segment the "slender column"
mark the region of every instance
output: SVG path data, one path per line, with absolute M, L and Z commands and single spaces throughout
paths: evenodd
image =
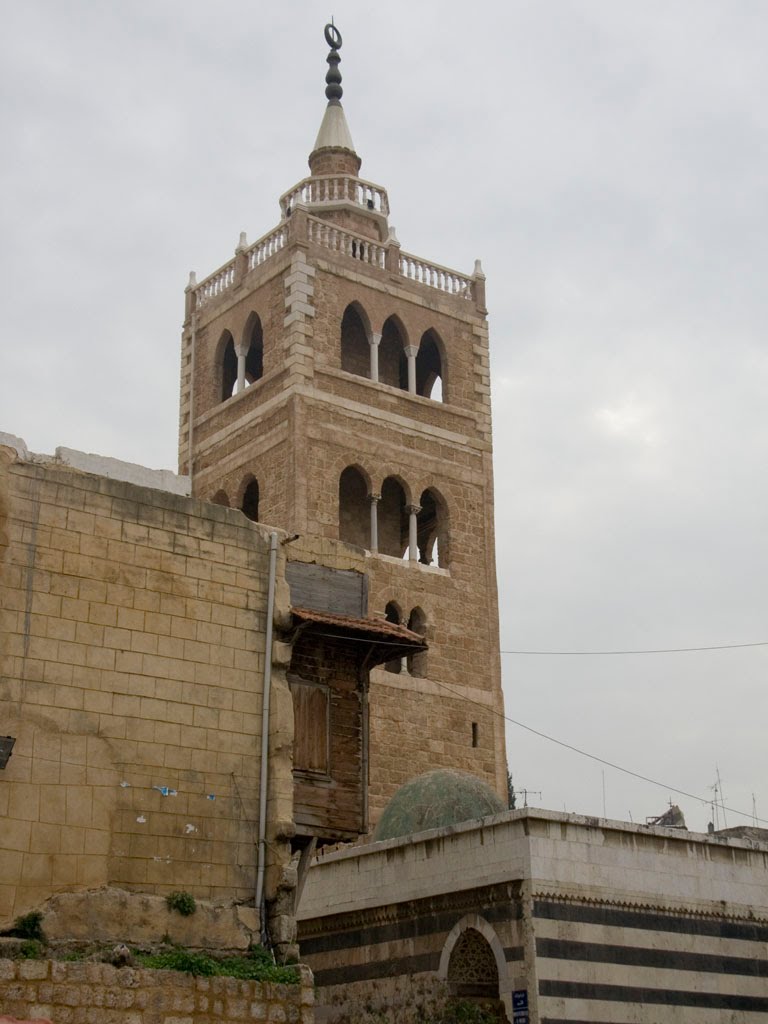
M 416 358 L 418 351 L 418 346 L 406 346 L 404 350 L 407 357 L 408 379 L 408 392 L 411 394 L 416 394 Z
M 370 508 L 370 550 L 374 553 L 378 552 L 378 522 L 377 509 L 381 496 L 380 494 L 371 493 L 369 496 Z
M 417 517 L 422 508 L 417 505 L 409 505 L 405 507 L 409 517 L 409 561 L 414 562 L 418 560 L 417 520 Z
M 382 335 L 373 333 L 369 341 L 370 347 L 370 379 L 374 382 L 379 382 L 379 360 L 378 362 L 379 346 Z
M 245 388 L 246 384 L 245 379 L 246 359 L 249 346 L 246 347 L 243 343 L 239 343 L 235 346 L 235 350 L 237 357 L 237 384 L 236 393 L 241 393 Z

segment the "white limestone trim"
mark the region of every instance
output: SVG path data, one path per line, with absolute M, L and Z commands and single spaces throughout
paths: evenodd
M 371 670 L 370 679 L 379 688 L 385 688 L 439 698 L 446 701 L 453 700 L 469 700 L 473 703 L 495 710 L 498 706 L 499 700 L 498 695 L 493 691 L 481 689 L 467 684 L 445 683 L 438 679 L 391 673 L 378 667 Z
M 351 269 L 354 264 L 340 265 L 339 261 L 331 262 L 318 255 L 316 261 L 316 268 L 333 276 L 346 280 L 364 284 L 368 287 L 386 294 L 392 303 L 402 301 L 418 306 L 419 310 L 423 309 L 424 297 L 417 284 L 400 275 L 391 275 L 383 281 L 376 275 L 358 273 Z M 485 315 L 478 313 L 474 303 L 465 301 L 460 297 L 433 288 L 429 294 L 431 303 L 436 303 L 435 308 L 445 312 L 456 320 L 472 327 L 487 326 Z
M 472 913 L 464 916 L 454 925 L 445 942 L 441 955 L 438 976 L 443 981 L 447 981 L 450 956 L 457 942 L 463 933 L 471 928 L 476 930 L 484 937 L 491 947 L 497 967 L 499 980 L 499 997 L 503 1000 L 507 1017 L 512 1018 L 512 987 L 508 972 L 503 946 L 493 927 L 480 915 Z
M 80 451 L 61 446 L 57 447 L 53 455 L 30 452 L 23 439 L 8 433 L 0 432 L 0 447 L 8 447 L 15 450 L 20 461 L 37 464 L 58 465 L 114 480 L 184 496 L 191 495 L 191 485 L 189 476 L 180 476 L 170 470 L 154 469 L 110 457 Z

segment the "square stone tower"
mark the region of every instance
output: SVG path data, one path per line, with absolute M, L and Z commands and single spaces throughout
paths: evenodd
M 241 509 L 245 515 L 296 534 L 339 539 L 365 550 L 369 614 L 404 624 L 427 638 L 428 651 L 392 661 L 370 672 L 368 752 L 370 809 L 373 822 L 396 788 L 413 776 L 434 768 L 458 768 L 479 775 L 506 798 L 506 767 L 498 634 L 488 337 L 484 277 L 478 261 L 471 277 L 403 252 L 390 222 L 386 189 L 359 177 L 360 165 L 341 104 L 338 30 L 328 25 L 327 108 L 309 161 L 310 175 L 280 197 L 280 224 L 252 245 L 242 235 L 233 259 L 201 282 L 189 278 L 182 344 L 179 469 L 191 477 L 194 495 Z

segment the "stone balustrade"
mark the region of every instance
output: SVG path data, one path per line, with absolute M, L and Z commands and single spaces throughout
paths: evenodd
M 233 259 L 198 284 L 194 290 L 196 306 L 198 310 L 233 286 L 235 277 L 235 260 Z
M 287 241 L 288 233 L 286 225 L 281 225 L 257 241 L 246 250 L 248 270 L 252 270 L 259 266 L 282 249 Z
M 305 213 L 306 235 L 304 226 L 287 219 L 252 245 L 238 250 L 236 257 L 198 284 L 192 281 L 188 290 L 190 304 L 187 310 L 202 308 L 231 289 L 242 279 L 242 275 L 264 264 L 284 248 L 297 230 L 308 241 L 380 269 L 387 269 L 387 251 L 393 247 L 395 263 L 388 266 L 405 278 L 457 297 L 482 303 L 484 299 L 478 298 L 477 286 L 485 281 L 478 281 L 476 275 L 471 277 L 400 251 L 391 239 L 386 244 L 349 232 L 328 221 Z M 360 195 L 366 195 L 365 189 L 374 189 L 378 198 L 371 201 L 386 204 L 386 194 L 375 186 L 350 177 L 328 177 L 307 179 L 284 197 L 289 204 L 298 200 L 305 188 L 313 195 L 331 195 L 338 188 L 350 186 L 361 189 Z M 314 192 L 315 186 L 330 190 Z
M 299 204 L 307 206 L 344 202 L 350 202 L 363 208 L 388 216 L 389 206 L 387 194 L 384 189 L 374 184 L 355 177 L 340 175 L 329 175 L 306 178 L 280 198 L 280 205 L 283 217 L 289 216 L 294 207 Z
M 366 263 L 384 269 L 386 261 L 386 247 L 372 240 L 346 231 L 327 221 L 318 218 L 308 217 L 308 235 L 310 241 L 332 251 L 346 255 Z
M 401 274 L 408 279 L 466 299 L 473 299 L 471 287 L 472 281 L 470 277 L 436 264 L 426 262 L 406 253 L 401 253 L 399 264 Z

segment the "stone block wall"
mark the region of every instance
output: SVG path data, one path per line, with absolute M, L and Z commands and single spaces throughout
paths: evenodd
M 0 659 L 0 717 L 3 732 L 16 737 L 15 749 L 0 779 L 0 925 L 38 905 L 54 893 L 108 886 L 159 894 L 184 888 L 200 899 L 253 900 L 269 533 L 234 510 L 57 466 L 22 461 L 8 448 L 0 450 Z M 292 710 L 283 663 L 273 667 L 273 723 L 269 813 L 272 823 L 268 884 L 277 885 L 292 817 Z M 287 613 L 285 584 L 278 594 L 278 613 Z
M 314 995 L 312 975 L 308 968 L 300 967 L 301 983 L 293 985 L 263 983 L 223 977 L 197 977 L 177 972 L 115 967 L 98 963 L 72 963 L 43 960 L 0 960 L 0 1010 L 21 1020 L 33 1019 L 60 1024 L 205 1024 L 241 1022 L 259 1022 L 265 1024 L 314 1024 Z

